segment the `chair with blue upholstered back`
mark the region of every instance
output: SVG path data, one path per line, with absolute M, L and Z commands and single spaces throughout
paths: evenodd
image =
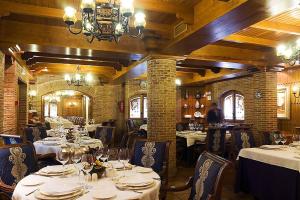
M 169 155 L 169 151 L 170 141 L 148 141 L 145 139 L 137 139 L 134 143 L 132 149 L 132 156 L 130 162 L 131 164 L 139 166 L 148 168 L 152 168 L 155 172 L 159 174 L 161 178 L 161 198 L 164 198 L 165 194 L 164 189 L 167 186 L 168 182 L 168 175 Z
M 0 134 L 1 139 L 2 138 L 5 145 L 15 144 L 19 144 L 23 142 L 23 137 L 19 135 L 4 134 Z
M 16 185 L 21 179 L 30 174 L 37 171 L 38 167 L 37 166 L 37 159 L 34 147 L 31 143 L 24 143 L 22 144 L 6 145 L 0 148 L 0 191 L 11 195 Z
M 99 126 L 98 128 L 97 126 L 95 133 L 95 137 L 96 139 L 100 139 L 101 140 L 103 144 L 110 146 L 113 146 L 114 144 L 115 131 L 115 127 L 105 126 Z
M 186 190 L 191 188 L 191 192 L 190 195 L 189 200 L 220 200 L 221 195 L 222 187 L 225 171 L 227 169 L 231 166 L 231 163 L 223 158 L 211 153 L 205 152 L 200 155 L 195 168 L 195 172 L 193 177 L 190 177 L 189 181 L 184 185 L 179 187 L 171 186 L 166 190 L 172 192 L 177 192 Z
M 220 128 L 210 127 L 208 128 L 207 137 L 207 151 L 222 156 L 224 156 L 225 152 L 225 144 L 226 128 Z
M 236 157 L 241 149 L 246 148 L 250 148 L 255 147 L 255 143 L 253 134 L 251 128 L 247 127 L 235 127 L 231 132 L 232 137 L 232 141 L 234 157 Z
M 27 141 L 33 142 L 32 143 L 37 141 L 40 140 L 41 140 L 47 137 L 47 135 L 46 128 L 41 126 L 37 127 L 29 127 L 24 129 L 24 135 Z

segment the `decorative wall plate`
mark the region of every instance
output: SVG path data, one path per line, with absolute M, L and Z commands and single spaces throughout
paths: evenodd
M 194 117 L 196 118 L 200 118 L 202 116 L 201 112 L 197 111 L 194 113 Z

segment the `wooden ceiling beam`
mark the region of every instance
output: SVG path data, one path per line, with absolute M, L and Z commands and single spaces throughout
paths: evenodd
M 195 24 L 188 33 L 170 42 L 170 44 L 165 48 L 163 52 L 166 53 L 180 55 L 185 55 L 189 54 L 193 51 L 205 46 L 208 44 L 221 40 L 226 37 L 250 26 L 269 17 L 297 6 L 298 2 L 294 0 L 250 0 L 246 1 L 240 0 L 226 2 L 214 1 L 216 3 L 223 4 L 218 6 L 211 5 L 211 1 L 201 1 L 195 8 L 198 6 L 204 9 L 195 11 L 195 19 L 199 19 L 200 21 L 195 20 Z M 201 7 L 201 3 L 205 5 Z M 214 11 L 218 8 L 218 12 Z
M 6 1 L 0 1 L 0 13 L 12 13 L 37 17 L 42 17 L 59 19 L 63 20 L 64 10 L 55 8 L 45 7 L 26 4 L 10 2 Z M 165 35 L 170 35 L 170 33 L 172 29 L 170 25 L 164 24 L 159 24 L 148 21 L 147 22 L 146 30 L 151 30 L 163 33 Z M 151 6 L 151 9 L 154 9 L 153 3 L 146 3 L 145 2 L 146 6 Z M 159 10 L 166 7 L 162 7 L 160 2 L 156 7 L 156 8 L 160 8 Z M 77 17 L 81 22 L 81 16 L 79 12 L 77 13 Z M 130 27 L 134 28 L 134 26 L 133 22 L 130 22 Z M 135 3 L 138 5 L 142 7 L 143 3 L 141 5 L 140 1 L 139 3 Z M 174 14 L 178 11 L 173 9 L 171 13 L 173 10 Z M 172 4 L 166 3 L 170 6 Z M 183 9 L 179 9 L 180 12 Z
M 188 67 L 196 67 L 210 69 L 218 68 L 235 69 L 246 69 L 253 66 L 239 63 L 226 62 L 210 61 L 203 60 L 189 59 L 185 59 L 187 60 L 179 61 L 177 62 L 177 66 Z
M 274 21 L 270 21 L 267 20 L 260 22 L 251 26 L 251 27 L 260 29 L 272 31 L 284 33 L 296 35 L 300 35 L 300 26 L 298 26 L 282 23 Z
M 261 38 L 247 36 L 241 35 L 237 34 L 233 34 L 222 39 L 226 41 L 231 41 L 241 43 L 246 43 L 259 45 L 271 47 L 276 47 L 278 45 L 279 41 L 277 41 Z
M 95 66 L 112 67 L 118 71 L 119 71 L 122 69 L 122 65 L 120 63 L 114 62 L 102 61 L 84 60 L 77 59 L 63 58 L 44 57 L 34 57 L 26 61 L 26 64 L 29 65 L 33 65 L 37 63 L 47 63 L 66 64 L 71 64 L 80 65 Z
M 122 38 L 118 44 L 111 42 L 105 41 L 90 43 L 86 40 L 85 36 L 81 35 L 74 35 L 69 32 L 66 28 L 62 27 L 42 25 L 38 24 L 26 23 L 19 22 L 6 20 L 0 20 L 0 42 L 8 43 L 21 44 L 35 44 L 47 46 L 52 46 L 65 47 L 79 49 L 87 49 L 103 51 L 110 52 L 122 53 L 126 53 L 131 55 L 140 54 L 145 54 L 143 44 L 140 40 L 133 38 L 125 36 Z

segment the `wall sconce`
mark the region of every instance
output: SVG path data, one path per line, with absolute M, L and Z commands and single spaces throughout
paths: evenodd
M 181 79 L 176 79 L 175 82 L 176 86 L 181 86 L 182 82 Z
M 295 99 L 294 103 L 296 104 L 300 103 L 300 89 L 298 85 L 294 85 L 292 89 L 293 94 Z

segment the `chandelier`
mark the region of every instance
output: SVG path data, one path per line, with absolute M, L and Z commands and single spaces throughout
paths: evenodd
M 278 46 L 276 50 L 277 52 L 277 56 L 279 56 L 282 60 L 285 63 L 291 66 L 293 66 L 299 61 L 300 51 L 300 37 L 298 40 L 292 43 L 290 43 L 287 45 L 282 44 Z
M 92 82 L 93 78 L 91 74 L 86 74 L 82 73 L 79 65 L 78 64 L 76 71 L 76 73 L 72 74 L 65 74 L 64 79 L 70 87 L 72 85 L 75 86 L 88 86 Z
M 135 15 L 134 25 L 135 29 L 135 33 L 131 33 L 130 26 L 130 21 L 131 17 L 134 13 L 133 0 L 120 0 L 120 2 L 115 2 L 118 0 L 109 0 L 106 2 L 98 2 L 94 0 L 81 0 L 81 19 L 82 21 L 79 32 L 74 30 L 77 19 L 76 15 L 77 11 L 71 7 L 65 7 L 65 13 L 63 19 L 71 33 L 76 35 L 82 33 L 86 36 L 88 41 L 92 43 L 95 38 L 99 40 L 113 41 L 118 42 L 121 36 L 125 34 L 129 35 L 133 37 L 141 37 L 144 29 L 146 25 L 145 14 L 141 12 L 137 12 Z

